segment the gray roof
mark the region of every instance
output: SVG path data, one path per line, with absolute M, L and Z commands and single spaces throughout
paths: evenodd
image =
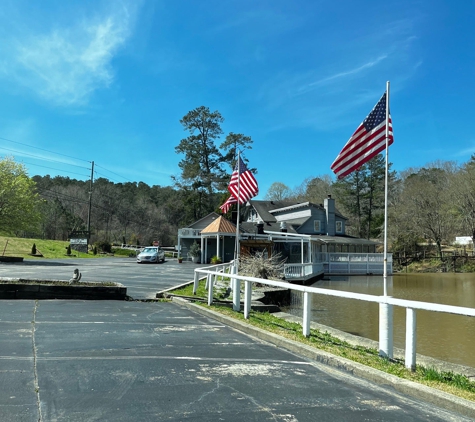
M 249 203 L 257 212 L 264 222 L 275 222 L 276 219 L 269 211 L 279 208 L 287 207 L 288 206 L 295 205 L 295 201 L 268 201 L 254 200 L 250 200 Z
M 276 218 L 272 214 L 272 212 L 289 211 L 296 208 L 307 207 L 313 207 L 323 209 L 325 207 L 321 204 L 317 204 L 310 202 L 282 201 L 270 201 L 252 200 L 248 200 L 249 205 L 254 208 L 264 222 L 275 222 Z M 347 218 L 341 214 L 339 210 L 335 206 L 335 215 L 343 219 L 347 220 Z

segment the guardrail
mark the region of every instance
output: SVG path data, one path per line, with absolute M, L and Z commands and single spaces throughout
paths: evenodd
M 208 306 L 213 303 L 213 286 L 218 276 L 222 277 L 224 270 L 224 265 L 229 265 L 228 274 L 233 284 L 233 309 L 240 312 L 240 282 L 244 282 L 245 286 L 244 297 L 244 318 L 249 319 L 251 304 L 252 283 L 256 283 L 303 292 L 303 312 L 302 323 L 303 335 L 307 338 L 310 334 L 311 310 L 312 295 L 317 294 L 378 303 L 380 307 L 380 318 L 383 313 L 381 311 L 387 307 L 397 306 L 406 308 L 406 331 L 405 354 L 405 367 L 415 371 L 416 363 L 416 311 L 420 310 L 449 313 L 459 315 L 475 317 L 475 309 L 455 306 L 399 299 L 388 296 L 379 296 L 297 285 L 284 282 L 237 275 L 233 273 L 235 267 L 231 264 L 223 264 L 217 266 L 195 269 L 194 287 L 193 291 L 195 295 L 201 273 L 207 276 Z M 392 350 L 389 355 L 392 356 Z

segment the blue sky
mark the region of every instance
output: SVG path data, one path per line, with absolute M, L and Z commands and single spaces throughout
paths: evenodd
M 179 174 L 178 161 L 184 157 L 176 155 L 174 148 L 187 134 L 178 121 L 190 110 L 203 105 L 224 115 L 223 137 L 231 131 L 253 137 L 253 149 L 245 153 L 252 167 L 257 167 L 261 199 L 273 182 L 281 182 L 294 189 L 306 178 L 331 174 L 330 165 L 345 143 L 383 94 L 387 81 L 391 81 L 390 102 L 395 140 L 388 155 L 394 169 L 399 171 L 441 160 L 466 162 L 475 151 L 475 136 L 470 123 L 475 107 L 475 49 L 475 1 L 405 0 L 400 1 L 238 0 L 115 1 L 3 0 L 0 15 L 0 154 L 24 163 L 30 175 L 57 175 L 86 180 L 90 174 L 90 161 L 95 161 L 96 177 L 106 177 L 115 182 L 142 181 L 150 185 L 171 186 L 171 176 Z

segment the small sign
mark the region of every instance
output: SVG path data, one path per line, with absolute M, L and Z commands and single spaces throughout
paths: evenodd
M 80 238 L 75 239 L 71 238 L 73 239 L 70 239 L 70 244 L 86 244 L 87 246 L 88 240 L 86 239 L 78 239 Z
M 153 246 L 159 246 L 159 242 L 157 241 L 153 241 Z

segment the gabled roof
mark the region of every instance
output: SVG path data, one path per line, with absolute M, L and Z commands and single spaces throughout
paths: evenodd
M 205 227 L 209 224 L 208 221 L 214 221 L 220 216 L 217 212 L 213 212 L 198 220 L 189 226 L 187 227 L 190 228 L 198 229 L 204 225 L 206 225 L 203 227 Z
M 247 201 L 256 211 L 260 217 L 264 222 L 275 222 L 276 218 L 269 212 L 272 210 L 282 208 L 294 205 L 297 203 L 294 201 L 271 201 L 251 200 Z
M 273 209 L 269 211 L 272 214 L 282 212 L 286 213 L 284 212 L 292 211 L 299 208 L 308 208 L 312 207 L 320 209 L 324 209 L 323 205 L 319 205 L 309 202 L 304 202 L 302 203 L 297 203 L 286 207 Z
M 317 204 L 310 202 L 282 201 L 271 201 L 249 200 L 248 202 L 252 208 L 253 207 L 264 222 L 273 222 L 277 221 L 273 214 L 277 212 L 290 212 L 296 209 L 301 208 L 308 208 L 312 207 L 324 210 L 324 206 L 321 204 Z M 335 215 L 342 219 L 347 220 L 347 218 L 341 214 L 341 213 L 335 206 Z
M 236 226 L 221 216 L 220 216 L 200 232 L 203 234 L 208 234 L 225 233 L 236 234 Z

